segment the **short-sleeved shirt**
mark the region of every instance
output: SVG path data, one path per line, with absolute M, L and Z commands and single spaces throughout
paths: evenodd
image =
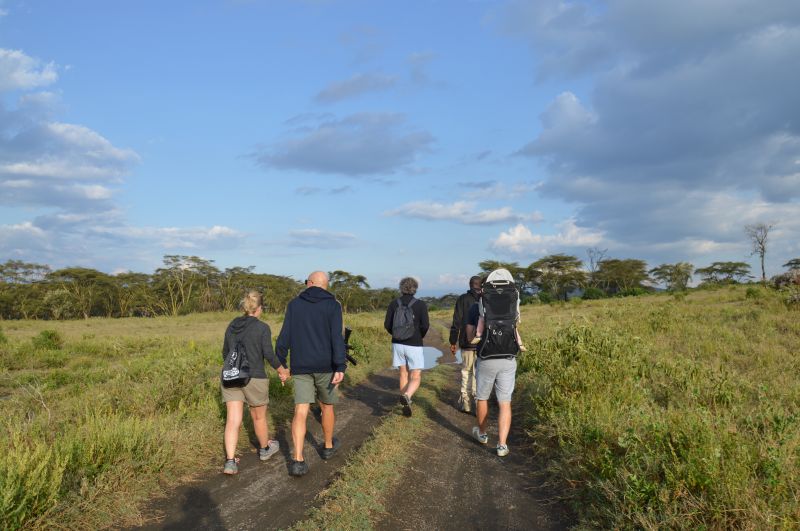
M 479 304 L 475 302 L 469 309 L 468 313 L 467 324 L 477 327 L 479 319 Z

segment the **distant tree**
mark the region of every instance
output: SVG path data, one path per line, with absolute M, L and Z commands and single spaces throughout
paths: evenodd
M 760 222 L 745 226 L 745 232 L 750 240 L 752 247 L 751 255 L 759 255 L 762 275 L 762 283 L 766 284 L 765 263 L 765 257 L 767 250 L 767 245 L 769 233 L 775 224 L 769 224 Z
M 569 292 L 573 290 L 584 286 L 586 282 L 586 273 L 581 270 L 582 261 L 574 256 L 562 254 L 552 254 L 544 257 L 532 263 L 528 268 L 533 274 L 534 281 L 541 290 L 550 293 L 557 298 L 566 300 Z
M 700 274 L 704 283 L 739 283 L 744 279 L 750 277 L 751 266 L 745 262 L 714 262 L 708 267 L 696 269 L 695 273 Z
M 0 281 L 5 283 L 24 284 L 29 284 L 42 281 L 51 271 L 50 266 L 25 262 L 17 260 L 10 260 L 0 265 Z
M 598 247 L 593 247 L 586 250 L 587 257 L 589 258 L 588 267 L 588 281 L 590 286 L 597 286 L 594 277 L 599 267 L 599 263 L 605 259 L 607 255 L 607 249 L 601 249 Z
M 608 293 L 616 293 L 631 290 L 635 288 L 643 288 L 643 283 L 649 280 L 646 267 L 646 262 L 638 259 L 606 259 L 598 262 L 598 268 L 595 275 L 598 286 L 602 287 Z
M 78 267 L 70 267 L 51 272 L 47 278 L 48 282 L 57 285 L 57 291 L 68 294 L 71 299 L 70 304 L 81 317 L 87 319 L 94 314 L 109 314 L 109 309 L 115 305 L 113 299 L 113 281 L 109 275 L 93 269 Z
M 154 294 L 152 290 L 152 277 L 144 273 L 125 272 L 117 274 L 113 277 L 113 281 L 116 294 L 115 298 L 116 304 L 116 312 L 119 317 L 127 317 L 136 316 L 153 315 L 157 313 L 156 308 L 154 308 Z
M 209 288 L 209 276 L 213 274 L 219 274 L 219 270 L 213 265 L 213 260 L 207 260 L 196 256 L 174 255 L 165 255 L 163 259 L 164 267 L 157 269 L 154 275 L 155 287 L 160 293 L 169 314 L 177 315 L 191 311 L 198 295 L 196 291 L 203 290 L 205 295 Z
M 652 278 L 665 285 L 669 291 L 681 291 L 686 289 L 694 271 L 694 266 L 686 262 L 681 262 L 674 264 L 663 264 L 650 270 L 649 273 Z
M 782 266 L 790 270 L 800 270 L 800 258 L 795 258 L 790 260 L 786 263 Z
M 348 311 L 353 302 L 353 306 L 359 307 L 363 304 L 368 304 L 368 296 L 365 290 L 370 288 L 365 275 L 355 275 L 345 271 L 337 270 L 329 273 L 330 285 L 331 292 L 337 297 L 342 304 L 344 311 Z

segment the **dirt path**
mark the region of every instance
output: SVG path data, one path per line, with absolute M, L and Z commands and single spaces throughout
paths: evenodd
M 490 404 L 489 445 L 478 445 L 470 434 L 476 417 L 457 411 L 454 406 L 460 393 L 460 367 L 451 365 L 441 369 L 451 374 L 450 384 L 440 392 L 431 417 L 435 424 L 433 431 L 415 447 L 416 456 L 408 467 L 404 480 L 394 488 L 385 504 L 386 516 L 375 527 L 382 530 L 494 529 L 521 529 L 529 530 L 566 529 L 575 523 L 567 507 L 555 501 L 554 493 L 545 488 L 541 466 L 524 447 L 524 436 L 517 418 L 513 418 L 509 446 L 511 453 L 502 459 L 493 451 L 497 441 L 496 404 Z
M 341 450 L 326 463 L 319 455 L 323 440 L 319 417 L 309 418 L 305 454 L 310 470 L 303 478 L 293 478 L 288 475 L 289 450 L 291 435 L 288 431 L 278 432 L 276 438 L 281 442 L 281 452 L 262 464 L 253 451 L 241 456 L 240 471 L 237 476 L 225 476 L 218 472 L 211 473 L 191 484 L 178 489 L 167 498 L 157 501 L 148 510 L 150 523 L 138 529 L 221 529 L 232 530 L 285 528 L 302 519 L 313 503 L 316 495 L 330 483 L 350 452 L 355 451 L 370 434 L 375 425 L 397 404 L 397 395 L 394 390 L 397 380 L 392 371 L 388 370 L 374 375 L 366 382 L 345 392 L 336 409 L 336 434 L 342 442 Z

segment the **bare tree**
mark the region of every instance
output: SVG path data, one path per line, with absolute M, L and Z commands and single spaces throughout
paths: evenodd
M 592 286 L 596 286 L 595 277 L 599 267 L 599 263 L 607 258 L 607 253 L 608 249 L 601 249 L 598 247 L 587 248 L 586 253 L 589 259 L 588 266 L 588 274 L 590 283 Z
M 768 223 L 758 222 L 760 223 L 750 224 L 745 226 L 745 233 L 749 238 L 752 245 L 752 250 L 751 255 L 759 255 L 762 274 L 762 283 L 766 284 L 765 265 L 765 257 L 767 250 L 767 243 L 769 232 L 776 225 L 773 223 Z

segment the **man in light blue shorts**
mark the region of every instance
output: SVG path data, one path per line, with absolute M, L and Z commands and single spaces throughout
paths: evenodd
M 496 449 L 497 455 L 503 457 L 509 454 L 507 440 L 511 425 L 511 402 L 514 389 L 517 364 L 516 359 L 516 352 L 504 354 L 493 354 L 489 357 L 481 357 L 481 350 L 479 346 L 475 367 L 477 384 L 476 399 L 476 416 L 478 425 L 473 428 L 472 433 L 474 438 L 483 445 L 488 443 L 487 427 L 488 421 L 488 400 L 493 389 L 499 406 L 498 421 L 498 443 Z M 470 339 L 475 336 L 479 317 L 479 308 L 477 303 L 470 308 L 467 327 L 467 334 Z
M 388 333 L 392 335 L 393 366 L 399 368 L 399 385 L 404 415 L 410 417 L 412 413 L 411 405 L 413 396 L 419 387 L 421 380 L 421 372 L 424 367 L 423 339 L 429 328 L 429 320 L 427 306 L 423 301 L 413 298 L 418 288 L 418 282 L 413 277 L 406 277 L 400 281 L 400 287 L 401 296 L 388 305 L 384 326 Z

